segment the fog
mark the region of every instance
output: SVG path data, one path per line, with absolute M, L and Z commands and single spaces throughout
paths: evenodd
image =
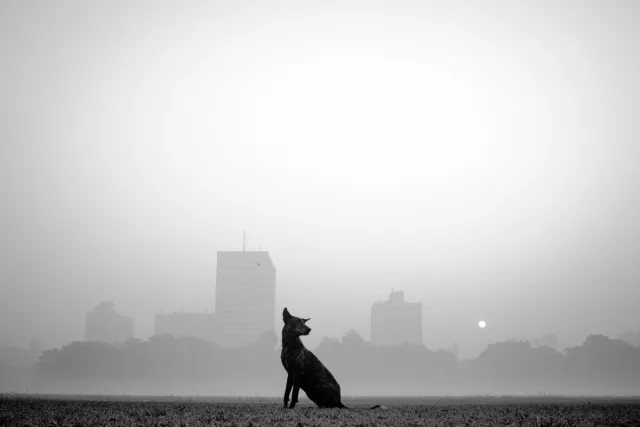
M 371 304 L 387 298 L 391 289 L 403 289 L 408 302 L 423 302 L 423 343 L 430 350 L 448 349 L 458 341 L 461 358 L 475 358 L 490 342 L 558 334 L 561 348 L 580 345 L 591 333 L 617 337 L 640 328 L 640 221 L 640 82 L 640 4 L 633 1 L 441 2 L 419 1 L 125 2 L 4 0 L 0 10 L 0 347 L 25 347 L 35 338 L 45 350 L 83 340 L 85 314 L 101 301 L 114 301 L 119 312 L 135 320 L 135 337 L 145 340 L 152 336 L 154 315 L 160 312 L 212 310 L 215 304 L 216 251 L 241 249 L 245 229 L 247 249 L 268 251 L 277 270 L 277 314 L 286 306 L 299 315 L 313 319 L 313 333 L 303 340 L 313 350 L 325 336 L 339 338 L 352 328 L 369 341 Z

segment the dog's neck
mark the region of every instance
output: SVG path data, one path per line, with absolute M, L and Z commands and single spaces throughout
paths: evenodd
M 293 338 L 288 338 L 288 339 L 283 336 L 282 341 L 282 349 L 286 348 L 293 351 L 298 350 L 304 349 L 304 345 L 301 340 L 299 336 L 297 336 Z

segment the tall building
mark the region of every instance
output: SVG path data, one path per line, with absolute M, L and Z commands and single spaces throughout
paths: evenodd
M 215 306 L 216 326 L 216 342 L 221 345 L 229 347 L 244 346 L 258 341 L 262 333 L 271 330 L 275 330 L 275 301 L 276 271 L 268 252 L 258 251 L 223 251 L 217 253 L 216 294 Z
M 207 341 L 215 341 L 215 315 L 212 313 L 194 313 L 176 312 L 167 314 L 158 314 L 155 316 L 154 329 L 154 335 L 162 335 L 166 334 L 177 338 L 183 336 L 196 338 Z
M 124 342 L 134 336 L 134 322 L 130 317 L 124 316 L 117 313 L 113 302 L 102 302 L 86 315 L 84 341 L 104 342 L 112 344 Z
M 404 292 L 400 291 L 392 291 L 387 301 L 374 303 L 371 310 L 371 341 L 373 345 L 384 346 L 398 346 L 406 343 L 411 344 L 422 345 L 422 303 L 407 303 L 404 299 Z

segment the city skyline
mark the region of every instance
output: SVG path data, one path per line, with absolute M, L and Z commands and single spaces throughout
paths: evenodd
M 391 289 L 387 301 L 376 300 L 371 307 L 369 319 L 368 342 L 374 345 L 389 345 L 396 346 L 405 343 L 429 346 L 424 343 L 424 336 L 429 333 L 422 320 L 422 314 L 423 306 L 422 302 L 414 303 L 405 302 L 404 291 Z M 153 332 L 147 336 L 134 336 L 138 339 L 147 339 L 153 336 L 167 334 L 176 337 L 190 337 L 212 342 L 227 347 L 224 343 L 215 338 L 220 326 L 215 320 L 215 311 L 192 312 L 182 310 L 165 313 L 161 312 L 155 315 Z M 420 342 L 411 337 L 413 332 L 409 331 L 408 336 L 406 331 L 393 338 L 392 329 L 379 332 L 380 338 L 374 339 L 374 312 L 385 306 L 394 306 L 402 309 L 405 305 L 412 308 L 409 318 L 405 316 L 398 324 L 405 327 L 419 321 Z M 521 341 L 529 342 L 534 347 L 547 346 L 559 351 L 572 347 L 571 344 L 560 345 L 557 334 L 552 331 L 546 333 L 539 336 L 486 337 L 479 352 L 472 354 L 463 352 L 463 359 L 471 359 L 476 357 L 490 345 L 495 343 Z M 464 348 L 464 342 L 455 337 L 451 337 L 451 345 L 429 349 L 450 351 L 458 358 L 460 354 L 459 349 L 461 343 Z M 637 345 L 635 336 L 640 330 L 629 329 L 617 336 L 611 338 L 624 340 L 635 346 Z M 339 339 L 349 331 L 354 330 L 366 340 L 367 334 L 349 327 L 340 334 L 336 336 L 323 335 L 321 339 L 317 339 L 315 345 L 326 339 L 334 340 Z M 383 316 L 379 315 L 378 325 L 393 320 L 387 315 Z M 258 340 L 260 333 L 256 333 L 254 340 L 243 341 L 242 345 L 247 345 Z M 113 306 L 113 302 L 101 302 L 93 311 L 104 305 Z M 243 251 L 222 251 L 227 254 L 234 253 L 239 254 L 246 252 L 243 244 Z M 413 306 L 420 308 L 416 313 L 420 319 L 414 317 Z M 485 321 L 480 321 L 483 325 L 478 325 L 481 329 L 485 329 Z M 279 329 L 277 324 L 273 331 L 277 334 Z M 274 310 L 274 318 L 277 317 L 278 308 Z M 100 341 L 114 343 L 108 340 L 95 340 Z M 206 327 L 201 321 L 205 318 Z M 267 258 L 269 252 L 264 251 Z M 393 340 L 401 340 L 393 344 Z M 206 331 L 202 328 L 211 328 Z M 85 342 L 87 334 L 85 331 Z
M 488 348 L 490 344 L 502 342 L 521 341 L 529 342 L 533 347 L 545 345 L 560 351 L 581 344 L 568 341 L 551 329 L 541 334 L 528 336 L 523 335 L 499 336 L 493 334 L 485 336 L 479 345 L 471 351 L 465 347 L 465 342 L 458 337 L 452 335 L 449 342 L 439 347 L 429 346 L 429 325 L 421 318 L 421 327 L 422 345 L 432 350 L 444 350 L 453 352 L 462 359 L 473 359 Z M 169 310 L 165 312 L 162 306 L 154 316 L 153 331 L 146 334 L 135 333 L 130 338 L 147 339 L 157 334 L 157 318 L 163 318 L 167 321 L 171 316 L 186 317 L 196 317 L 207 316 L 213 318 L 216 310 L 208 311 L 206 307 L 201 311 L 190 311 L 182 305 L 180 310 Z M 372 335 L 372 311 L 370 311 L 366 329 L 356 329 L 347 325 L 342 331 L 330 336 L 326 334 L 313 336 L 315 339 L 310 340 L 310 345 L 315 348 L 324 338 L 339 339 L 350 330 L 354 330 L 365 339 L 375 345 Z M 267 250 L 246 250 L 243 232 L 243 248 L 236 251 L 218 251 L 217 253 L 233 254 L 252 253 L 266 255 L 271 263 Z M 390 288 L 389 300 L 375 299 L 372 303 L 371 309 L 381 303 L 390 303 L 394 295 L 403 294 L 400 299 L 404 302 L 404 291 Z M 623 339 L 627 336 L 640 333 L 640 329 L 636 330 L 631 324 L 628 328 L 616 335 L 604 335 L 616 339 Z M 206 338 L 204 334 L 196 333 L 181 334 L 174 332 L 169 334 L 177 337 L 182 336 L 202 339 L 220 344 L 216 339 Z M 74 341 L 87 341 L 87 322 L 84 326 L 84 339 L 65 338 L 58 345 L 50 346 L 52 348 L 57 348 Z M 112 306 L 113 301 L 102 301 L 91 310 L 86 312 L 87 320 L 90 314 L 106 304 Z M 210 291 L 212 296 L 216 295 L 217 281 Z M 15 345 L 0 346 L 6 348 L 22 348 L 22 345 Z M 133 316 L 122 316 L 119 312 L 117 316 L 126 319 L 133 319 Z M 636 346 L 634 335 L 631 339 L 625 340 Z M 273 318 L 277 318 L 278 308 L 275 308 Z M 96 339 L 100 341 L 114 343 L 113 340 Z M 279 332 L 279 326 L 276 321 L 275 333 Z M 594 334 L 586 332 L 585 337 Z M 422 302 L 416 304 L 422 307 Z M 132 330 L 137 330 L 131 325 Z M 164 326 L 170 330 L 171 327 Z M 34 337 L 28 340 L 33 341 Z M 35 338 L 39 343 L 40 339 Z M 138 323 L 134 319 L 134 324 Z M 215 297 L 213 301 L 215 306 Z M 427 310 L 431 307 L 427 306 Z
M 640 2 L 633 1 L 527 1 L 488 0 L 484 3 L 426 0 L 226 2 L 222 1 L 110 2 L 74 0 L 59 1 L 0 1 L 0 236 L 0 346 L 24 345 L 34 337 L 47 349 L 83 338 L 83 314 L 100 301 L 115 301 L 120 313 L 134 318 L 139 335 L 150 336 L 159 306 L 194 311 L 209 307 L 218 250 L 239 248 L 243 229 L 248 233 L 247 248 L 267 247 L 279 269 L 275 305 L 304 313 L 325 336 L 339 336 L 350 327 L 367 335 L 371 303 L 397 287 L 424 305 L 425 346 L 448 349 L 456 338 L 461 356 L 478 353 L 489 340 L 557 334 L 562 346 L 579 344 L 591 333 L 616 337 L 640 326 L 640 151 L 637 114 L 640 97 Z M 306 341 L 314 348 L 321 339 L 313 334 Z

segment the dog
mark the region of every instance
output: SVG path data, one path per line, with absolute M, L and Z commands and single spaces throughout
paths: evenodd
M 298 402 L 299 389 L 303 390 L 311 401 L 321 408 L 346 408 L 341 401 L 341 391 L 338 383 L 331 373 L 313 353 L 304 346 L 299 337 L 309 335 L 311 330 L 306 324 L 310 319 L 299 318 L 291 315 L 286 307 L 283 311 L 283 319 L 281 361 L 287 373 L 287 378 L 284 397 L 284 408 L 294 408 Z M 293 388 L 291 401 L 289 407 L 289 394 Z

